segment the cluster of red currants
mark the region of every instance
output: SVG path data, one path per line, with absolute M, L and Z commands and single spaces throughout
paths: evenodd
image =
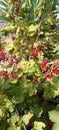
M 20 7 L 19 6 L 20 0 L 13 0 L 13 1 L 16 5 L 15 9 L 13 10 L 17 13 L 21 12 L 20 11 Z M 14 15 L 10 14 L 9 16 L 10 20 L 14 20 Z
M 50 67 L 48 60 L 47 59 L 43 61 L 41 65 L 41 70 L 46 71 L 47 70 L 47 72 L 45 72 L 45 78 L 49 78 L 49 79 L 53 77 L 54 76 L 55 76 L 59 75 L 59 61 L 58 60 L 53 61 L 53 63 Z M 56 63 L 54 62 L 56 61 Z M 48 68 L 49 69 L 47 69 L 47 68 Z
M 33 58 L 37 58 L 37 57 L 40 52 L 41 55 L 43 51 L 42 51 L 44 47 L 43 45 L 40 45 L 36 47 L 35 48 L 33 44 L 31 47 L 31 51 L 30 52 L 31 56 L 33 56 Z
M 16 71 L 14 71 L 10 73 L 8 72 L 8 68 L 14 67 L 15 68 L 20 61 L 20 58 L 18 57 L 15 56 L 17 55 L 13 55 L 13 56 L 6 53 L 5 52 L 4 48 L 0 48 L 0 79 L 1 77 L 6 78 L 11 78 L 15 79 L 17 74 Z M 2 68 L 4 64 L 6 64 L 5 69 L 4 67 L 1 71 L 1 67 Z M 8 61 L 8 66 L 7 64 Z

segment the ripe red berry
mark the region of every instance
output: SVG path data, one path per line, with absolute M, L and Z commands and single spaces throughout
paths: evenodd
M 16 57 L 14 56 L 10 56 L 9 59 L 9 61 L 11 65 L 15 65 L 16 63 Z
M 9 15 L 10 20 L 14 20 L 14 16 L 13 15 Z
M 44 70 L 47 68 L 48 60 L 44 60 L 41 65 L 41 69 Z
M 38 48 L 34 48 L 31 50 L 31 54 L 33 57 L 37 57 L 39 52 Z
M 55 67 L 54 72 L 54 73 L 59 74 L 59 67 Z
M 20 2 L 20 0 L 13 0 L 14 4 L 16 2 Z
M 40 45 L 38 46 L 39 50 L 41 50 L 45 47 L 42 45 Z
M 34 56 L 32 57 L 37 58 L 39 52 L 39 48 L 36 47 L 35 49 L 34 44 L 32 44 L 30 54 L 31 52 L 31 56 Z
M 3 74 L 4 78 L 9 78 L 8 70 L 7 72 L 6 70 Z
M 20 9 L 18 6 L 16 9 L 16 13 L 19 13 Z
M 38 80 L 35 76 L 34 78 L 34 82 L 37 83 L 38 83 Z
M 15 36 L 12 36 L 12 41 L 13 41 L 17 38 Z
M 16 79 L 16 72 L 13 72 L 11 75 L 12 80 L 13 79 Z
M 46 72 L 45 74 L 45 78 L 46 78 L 50 79 L 52 76 L 51 72 Z
M 0 61 L 5 59 L 5 55 L 4 48 L 0 48 Z

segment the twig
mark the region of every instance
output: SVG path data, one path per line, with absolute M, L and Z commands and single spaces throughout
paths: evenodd
M 27 130 L 25 124 L 23 122 L 23 126 L 24 130 Z
M 43 77 L 43 79 L 42 77 L 36 86 L 37 90 L 38 88 L 38 87 L 42 85 L 42 84 L 45 80 L 45 77 Z

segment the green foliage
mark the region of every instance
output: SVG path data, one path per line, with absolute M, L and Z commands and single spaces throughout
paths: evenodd
M 35 121 L 34 124 L 34 125 L 33 129 L 30 130 L 40 130 L 38 129 L 43 130 L 44 127 L 45 129 L 45 124 L 44 123 Z
M 52 129 L 53 130 L 58 130 L 59 128 L 59 112 L 55 110 L 53 110 L 49 112 L 49 116 L 50 120 L 54 123 Z
M 57 78 L 56 78 L 52 81 L 54 81 L 53 84 L 49 83 L 45 83 L 44 88 L 44 96 L 47 100 L 48 99 L 54 98 L 59 95 L 59 77 Z
M 16 116 L 18 115 L 14 113 L 14 116 L 13 114 L 9 120 L 8 118 L 8 121 L 6 122 L 8 122 L 10 126 L 9 125 L 8 130 L 15 130 L 13 129 L 17 130 L 15 129 L 20 130 L 21 130 L 20 124 L 21 122 L 21 118 L 20 120 L 19 116 Z
M 23 116 L 22 119 L 23 123 L 27 125 L 28 124 L 30 119 L 32 118 L 33 114 L 32 115 L 29 111 L 29 113 Z
M 2 0 L 4 1 L 0 0 L 0 20 L 9 21 L 8 16 L 7 18 L 7 13 L 9 9 L 8 6 L 7 0 Z
M 10 111 L 8 112 L 12 112 L 14 109 L 14 107 L 12 103 L 8 98 L 6 95 L 2 94 L 0 94 L 0 118 L 3 118 L 6 114 L 6 112 Z
M 58 109 L 59 92 L 59 47 L 58 43 L 59 39 L 59 33 L 58 24 L 59 24 L 57 19 L 56 6 L 58 3 L 58 1 L 52 0 L 22 0 L 21 1 L 15 0 L 8 0 L 10 1 L 4 0 L 0 0 L 1 8 L 3 19 L 9 21 L 3 28 L 1 31 L 0 48 L 0 119 L 1 117 L 0 121 L 1 127 L 0 125 L 0 130 L 29 130 L 27 129 L 34 130 L 49 130 L 48 126 L 49 118 L 54 124 L 52 128 L 54 130 L 58 130 L 59 126 L 58 118 L 59 114 L 58 110 L 56 110 L 56 104 Z M 4 38 L 5 35 L 5 40 Z

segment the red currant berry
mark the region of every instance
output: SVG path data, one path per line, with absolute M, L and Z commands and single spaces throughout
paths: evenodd
M 41 50 L 45 47 L 42 45 L 40 45 L 38 46 L 39 50 Z
M 20 0 L 13 0 L 14 4 L 16 2 L 20 2 Z
M 59 74 L 59 67 L 57 67 L 54 69 L 54 73 Z
M 15 36 L 12 36 L 12 41 L 13 41 L 17 38 Z
M 3 74 L 4 78 L 9 78 L 8 70 L 7 72 L 6 70 Z
M 16 9 L 16 13 L 19 13 L 20 9 L 18 6 Z
M 38 83 L 38 80 L 35 76 L 34 78 L 34 82 L 37 83 Z
M 14 20 L 14 16 L 13 15 L 9 15 L 10 20 Z
M 53 75 L 49 72 L 46 72 L 45 74 L 45 78 L 46 78 L 50 79 L 52 76 Z
M 41 69 L 44 70 L 47 68 L 48 60 L 44 60 L 41 65 Z

